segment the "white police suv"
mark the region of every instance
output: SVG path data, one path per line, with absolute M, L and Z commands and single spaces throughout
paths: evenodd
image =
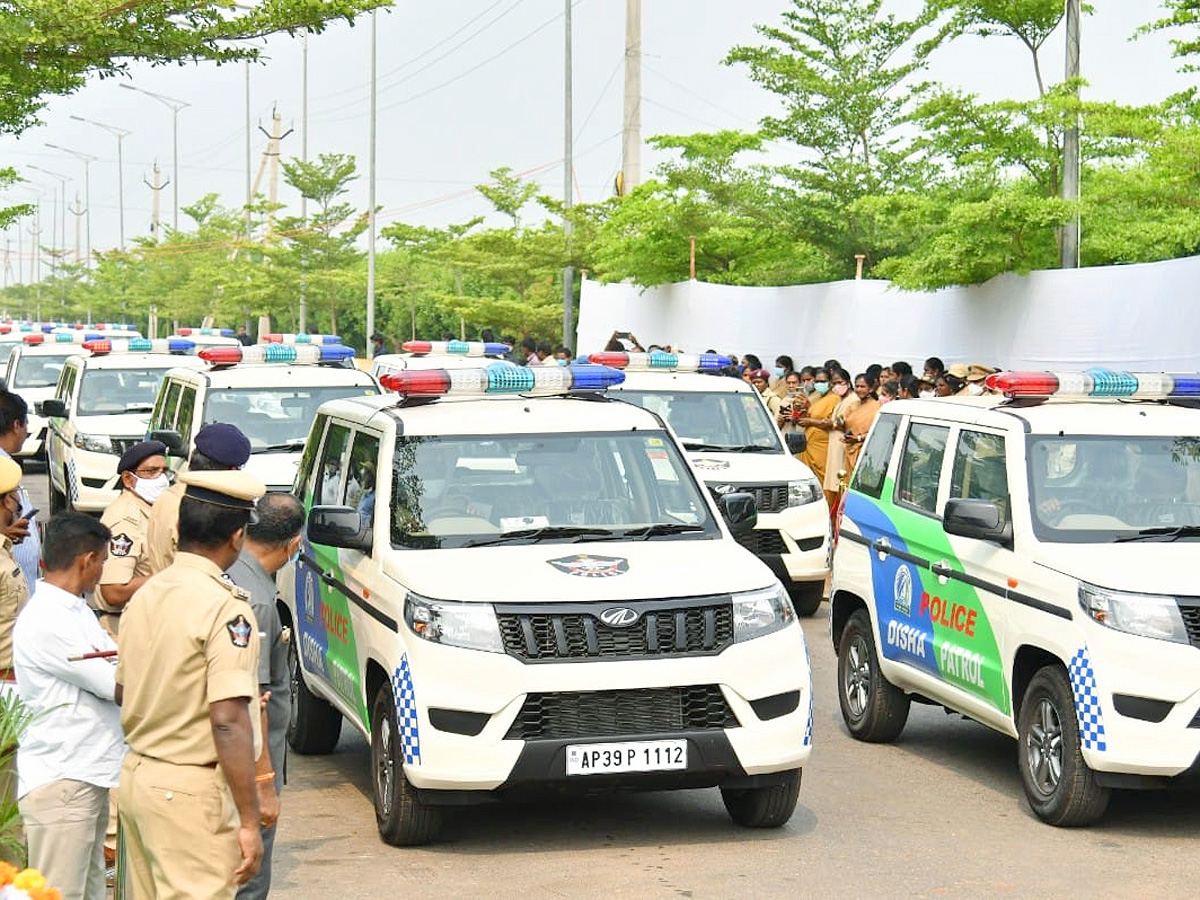
M 436 368 L 476 368 L 485 362 L 484 357 L 499 357 L 512 350 L 507 344 L 495 342 L 441 341 L 414 341 L 405 342 L 402 346 L 403 353 L 380 354 L 372 358 L 370 372 L 377 379 L 403 371 Z
M 606 399 L 600 392 L 623 375 L 602 365 L 525 368 L 495 361 L 484 368 L 405 371 L 384 377 L 384 386 L 399 394 L 325 402 L 312 427 L 294 488 L 308 510 L 300 562 L 279 573 L 284 616 L 293 628 L 291 746 L 302 753 L 329 752 L 336 745 L 343 717 L 370 739 L 373 796 L 379 833 L 391 844 L 416 844 L 433 840 L 445 807 L 500 799 L 546 788 L 579 791 L 719 787 L 732 819 L 746 826 L 775 827 L 791 818 L 811 745 L 812 697 L 805 639 L 784 590 L 771 571 L 737 544 L 730 531 L 753 526 L 753 499 L 741 493 L 721 499 L 734 525 L 727 525 L 660 417 L 635 406 Z
M 122 452 L 144 439 L 159 387 L 167 371 L 173 368 L 206 368 L 206 362 L 188 354 L 195 348 L 189 339 L 104 338 L 87 341 L 80 346 L 89 354 L 66 357 L 53 397 L 40 403 L 38 412 L 48 421 L 47 458 L 51 513 L 69 509 L 98 514 L 120 493 L 120 481 L 115 469 Z
M 354 356 L 353 349 L 339 344 L 303 345 L 278 342 L 249 346 L 208 346 L 196 354 L 207 365 L 204 369 L 178 368 L 167 372 L 158 391 L 148 429 L 151 436 L 166 443 L 173 458 L 184 458 L 179 470 L 184 472 L 193 436 L 204 425 L 215 421 L 236 424 L 249 438 L 253 454 L 244 468 L 262 479 L 272 490 L 291 490 L 304 442 L 320 404 L 333 398 L 379 394 L 378 384 L 370 374 L 343 365 Z
M 839 700 L 849 732 L 863 741 L 890 741 L 900 737 L 912 700 L 943 705 L 1017 739 L 1020 774 L 1029 803 L 1037 816 L 1054 825 L 1086 825 L 1102 816 L 1113 787 L 1159 787 L 1184 783 L 1200 774 L 1200 504 L 1200 375 L 1133 374 L 1094 368 L 1084 373 L 999 373 L 986 382 L 1008 396 L 901 401 L 886 405 L 873 425 L 846 495 L 832 574 L 831 630 L 838 657 Z
M 613 397 L 637 404 L 664 417 L 679 438 L 695 467 L 713 493 L 746 492 L 754 495 L 759 511 L 758 527 L 738 540 L 770 566 L 786 587 L 800 616 L 813 615 L 822 603 L 825 580 L 829 572 L 829 513 L 821 486 L 809 468 L 792 454 L 757 390 L 742 380 L 710 374 L 730 364 L 729 358 L 709 354 L 687 355 L 655 351 L 648 354 L 607 352 L 590 355 L 591 362 L 619 367 L 627 373 L 625 382 L 610 389 Z

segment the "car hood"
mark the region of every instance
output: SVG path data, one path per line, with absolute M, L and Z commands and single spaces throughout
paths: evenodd
M 701 451 L 688 451 L 687 455 L 698 475 L 707 485 L 714 486 L 726 484 L 740 485 L 785 483 L 813 477 L 811 470 L 803 463 L 788 453 L 721 453 Z
M 76 416 L 75 421 L 77 432 L 83 434 L 101 434 L 113 436 L 142 438 L 146 434 L 151 412 L 106 415 Z
M 302 455 L 301 451 L 293 452 L 275 451 L 277 452 L 253 453 L 243 468 L 262 480 L 270 490 L 290 491 L 294 483 L 297 469 Z
M 710 540 L 659 538 L 650 540 L 580 543 L 549 543 L 453 549 L 392 552 L 383 568 L 386 575 L 417 593 L 435 599 L 490 602 L 617 601 L 724 594 L 767 587 L 776 579 L 763 563 L 730 539 Z
M 1036 559 L 1038 564 L 1094 585 L 1111 589 L 1135 592 L 1194 596 L 1200 593 L 1195 581 L 1195 574 L 1200 568 L 1200 537 L 1189 537 L 1170 542 L 1160 538 L 1137 542 L 1096 544 L 1054 544 L 1051 552 L 1041 552 Z

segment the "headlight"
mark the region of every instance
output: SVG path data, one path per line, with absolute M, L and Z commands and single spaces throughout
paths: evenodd
M 425 640 L 445 645 L 500 653 L 504 651 L 497 618 L 494 609 L 490 604 L 436 601 L 409 592 L 405 604 L 405 620 L 412 633 Z
M 77 433 L 73 442 L 76 448 L 92 452 L 107 453 L 114 453 L 110 437 L 103 434 L 89 434 Z
M 1115 630 L 1141 636 L 1187 644 L 1190 640 L 1177 602 L 1173 597 L 1113 591 L 1080 582 L 1078 594 L 1080 605 L 1092 619 Z
M 777 582 L 770 588 L 733 595 L 732 602 L 735 642 L 743 642 L 769 634 L 784 628 L 794 620 L 795 616 L 790 600 L 782 585 Z
M 823 490 L 820 482 L 815 478 L 806 478 L 799 481 L 788 482 L 788 506 L 792 507 L 804 505 L 823 499 Z

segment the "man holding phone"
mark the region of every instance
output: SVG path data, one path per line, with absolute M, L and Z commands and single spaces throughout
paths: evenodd
M 22 572 L 30 590 L 40 575 L 41 541 L 39 531 L 33 519 L 38 511 L 32 507 L 27 493 L 22 487 L 18 494 L 20 509 L 15 520 L 0 532 L 13 543 L 12 555 Z M 12 459 L 14 453 L 20 449 L 28 435 L 28 406 L 22 397 L 7 390 L 0 390 L 0 458 Z

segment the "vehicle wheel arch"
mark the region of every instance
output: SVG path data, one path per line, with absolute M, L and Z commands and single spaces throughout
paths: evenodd
M 1012 714 L 1014 722 L 1017 718 L 1026 693 L 1033 678 L 1040 669 L 1050 665 L 1067 668 L 1067 664 L 1060 656 L 1039 646 L 1025 644 L 1018 647 L 1013 657 L 1011 680 Z
M 853 613 L 859 609 L 867 610 L 869 616 L 869 610 L 866 602 L 863 598 L 852 592 L 844 590 L 838 590 L 830 599 L 830 628 L 833 647 L 836 651 L 840 643 L 842 632 Z
M 384 666 L 373 657 L 368 657 L 364 671 L 364 685 L 368 706 L 372 703 L 382 685 L 390 682 L 390 676 Z

